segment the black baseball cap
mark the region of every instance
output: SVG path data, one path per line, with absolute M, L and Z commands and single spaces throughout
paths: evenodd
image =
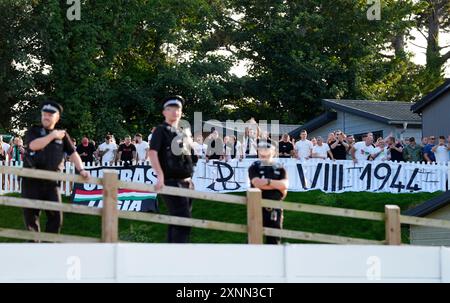
M 179 107 L 181 108 L 183 107 L 185 103 L 185 99 L 181 96 L 177 95 L 172 95 L 174 96 L 165 97 L 167 98 L 163 99 L 163 107 L 164 109 L 169 106 Z
M 43 102 L 41 107 L 41 111 L 44 112 L 52 113 L 53 114 L 57 112 L 59 112 L 59 114 L 62 114 L 63 110 L 63 108 L 59 103 L 52 101 L 48 100 L 44 102 Z

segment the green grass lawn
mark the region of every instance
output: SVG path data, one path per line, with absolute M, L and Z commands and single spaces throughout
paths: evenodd
M 403 210 L 428 200 L 441 193 L 390 194 L 386 193 L 358 193 L 326 194 L 319 191 L 301 193 L 289 193 L 286 201 L 345 208 L 382 212 L 384 212 L 384 204 L 397 204 Z M 381 240 L 385 239 L 384 223 L 373 221 L 285 211 L 284 228 L 294 230 L 368 239 Z M 246 208 L 242 206 L 201 200 L 195 200 L 193 208 L 193 217 L 195 218 L 242 224 L 246 224 Z M 120 239 L 126 241 L 152 243 L 165 243 L 167 225 L 124 220 L 120 220 Z M 64 214 L 63 234 L 93 237 L 101 237 L 101 217 L 71 214 Z M 193 228 L 191 240 L 194 243 L 246 243 L 246 234 L 241 234 Z M 24 229 L 22 209 L 0 206 L 0 228 Z M 408 231 L 405 227 L 402 232 L 404 242 L 409 243 Z M 22 242 L 24 241 L 0 238 L 0 242 Z M 165 203 L 160 203 L 161 213 L 166 213 Z M 285 238 L 283 242 L 296 243 L 302 242 Z M 45 226 L 45 214 L 43 213 L 41 220 L 41 226 Z

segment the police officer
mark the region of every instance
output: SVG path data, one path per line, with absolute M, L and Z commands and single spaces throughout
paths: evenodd
M 193 188 L 192 182 L 192 178 L 194 163 L 196 159 L 192 150 L 192 138 L 188 130 L 181 130 L 179 123 L 182 115 L 182 110 L 185 100 L 180 96 L 172 96 L 163 100 L 163 115 L 166 120 L 153 131 L 150 147 L 150 158 L 153 169 L 157 175 L 157 182 L 155 186 L 156 190 L 160 190 L 165 185 L 173 187 L 188 188 Z M 179 197 L 167 195 L 161 195 L 167 206 L 168 211 L 171 216 L 185 217 L 190 218 L 192 215 L 192 200 L 187 197 Z M 177 226 L 170 225 L 168 229 L 168 243 L 188 243 L 191 227 Z
M 266 141 L 260 141 L 258 145 L 258 152 L 259 160 L 253 163 L 249 168 L 249 178 L 251 182 L 251 186 L 262 190 L 262 199 L 278 200 L 282 200 L 287 196 L 288 182 L 288 177 L 285 169 L 279 164 L 274 161 L 274 156 L 276 152 L 275 146 Z M 265 227 L 281 229 L 283 222 L 283 209 L 263 208 L 263 224 Z M 266 236 L 266 244 L 281 244 L 281 238 L 277 237 L 272 237 Z
M 63 110 L 62 106 L 55 102 L 51 101 L 47 101 L 42 104 L 41 113 L 41 125 L 37 126 L 33 126 L 26 132 L 24 145 L 26 149 L 24 163 L 24 167 L 58 172 L 62 170 L 64 163 L 64 158 L 65 152 L 69 157 L 71 162 L 73 162 L 77 171 L 86 179 L 90 177 L 89 173 L 83 169 L 83 165 L 80 157 L 76 151 L 69 134 L 65 131 L 56 129 L 56 125 L 59 121 Z M 22 183 L 22 191 L 21 196 L 24 198 L 49 201 L 53 201 L 61 203 L 61 196 L 59 191 L 58 182 L 28 178 L 23 178 Z M 39 220 L 40 214 L 40 210 L 34 209 L 24 209 L 24 216 L 26 228 L 31 231 L 40 232 L 40 227 Z M 47 222 L 45 231 L 51 233 L 59 233 L 62 225 L 62 213 L 55 211 L 46 211 L 47 218 Z

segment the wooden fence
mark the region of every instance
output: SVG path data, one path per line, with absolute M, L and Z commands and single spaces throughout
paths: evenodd
M 117 210 L 117 194 L 119 188 L 133 190 L 155 192 L 154 185 L 119 181 L 117 173 L 113 170 L 105 170 L 103 178 L 92 178 L 86 180 L 79 176 L 47 171 L 4 166 L 0 166 L 0 173 L 8 174 L 16 176 L 48 180 L 61 181 L 68 183 L 81 183 L 103 185 L 103 208 L 99 209 L 86 206 L 59 203 L 4 196 L 0 196 L 0 205 L 12 207 L 47 210 L 86 215 L 101 216 L 102 220 L 102 235 L 101 239 L 56 234 L 38 233 L 27 231 L 0 228 L 0 237 L 49 242 L 96 242 L 115 243 L 119 241 L 118 232 L 118 219 L 127 219 L 145 222 L 166 224 L 248 234 L 248 244 L 263 244 L 263 235 L 325 243 L 346 244 L 401 245 L 401 224 L 417 225 L 450 229 L 450 221 L 402 216 L 399 207 L 395 205 L 385 205 L 385 213 L 313 205 L 309 204 L 277 201 L 262 199 L 261 191 L 257 189 L 248 189 L 246 197 L 226 194 L 220 194 L 200 192 L 193 190 L 165 186 L 158 193 L 233 204 L 245 205 L 247 209 L 247 225 L 190 218 L 184 218 L 151 213 L 126 212 Z M 380 241 L 299 231 L 264 228 L 262 222 L 262 207 L 281 208 L 291 211 L 385 222 L 386 237 L 384 241 Z

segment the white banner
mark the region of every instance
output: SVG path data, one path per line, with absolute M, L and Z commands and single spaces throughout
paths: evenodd
M 427 192 L 445 191 L 448 174 L 448 165 L 396 162 L 381 162 L 373 161 L 361 162 L 356 164 L 351 161 L 335 161 L 313 160 L 301 161 L 293 159 L 277 159 L 286 169 L 289 180 L 289 191 L 296 192 L 319 190 L 329 193 L 356 192 L 379 192 L 402 193 Z M 213 161 L 206 162 L 201 159 L 197 165 L 193 180 L 197 191 L 214 192 L 223 192 L 244 191 L 249 187 L 248 168 L 256 159 L 246 159 L 242 161 L 234 160 L 229 162 Z

